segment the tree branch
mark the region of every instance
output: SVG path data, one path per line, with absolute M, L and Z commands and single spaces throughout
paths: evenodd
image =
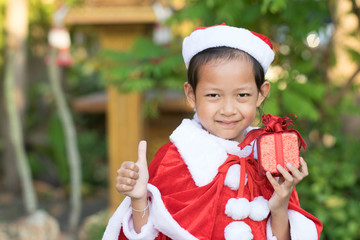
M 358 21 L 358 28 L 360 28 L 360 7 L 358 6 L 357 5 L 356 0 L 351 0 L 352 6 L 352 10 L 353 12 L 356 16 Z
M 56 50 L 52 48 L 50 52 L 50 62 L 48 68 L 49 79 L 51 88 L 53 93 L 55 97 L 55 102 L 57 106 L 58 113 L 61 121 L 64 133 L 66 140 L 65 144 L 66 144 L 67 159 L 69 164 L 71 192 L 70 193 L 70 200 L 71 210 L 69 218 L 69 227 L 71 236 L 70 237 L 71 239 L 75 239 L 75 234 L 80 220 L 82 204 L 81 199 L 81 181 L 82 177 L 81 166 L 81 162 L 80 155 L 77 142 L 77 137 L 75 125 L 72 117 L 71 112 L 66 102 L 65 96 L 60 84 L 60 70 L 56 62 Z
M 356 77 L 360 72 L 360 65 L 358 65 L 357 69 L 355 71 L 352 75 L 347 81 L 341 88 L 337 95 L 331 100 L 331 105 L 334 105 L 332 106 L 339 104 L 340 101 L 344 96 L 348 90 L 349 90 L 353 83 Z

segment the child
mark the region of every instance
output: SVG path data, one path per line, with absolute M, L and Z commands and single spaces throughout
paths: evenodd
M 124 162 L 118 171 L 117 190 L 127 196 L 109 221 L 103 240 L 126 239 L 240 239 L 244 240 L 257 239 L 319 239 L 322 228 L 321 222 L 300 207 L 295 187 L 309 173 L 304 159 L 300 158 L 301 170 L 289 165 L 289 173 L 279 165 L 278 169 L 282 176 L 276 180 L 268 171 L 265 177 L 260 176 L 256 162 L 257 154 L 252 144 L 241 150 L 238 146 L 250 130 L 258 108 L 269 93 L 270 85 L 264 78 L 266 72 L 274 57 L 271 43 L 267 37 L 244 29 L 222 25 L 196 29 L 183 41 L 183 56 L 188 72 L 188 81 L 183 85 L 187 100 L 196 113 L 193 120 L 185 119 L 170 137 L 170 141 L 159 150 L 147 171 L 146 158 L 146 142 L 142 141 L 139 145 L 139 158 L 137 163 Z

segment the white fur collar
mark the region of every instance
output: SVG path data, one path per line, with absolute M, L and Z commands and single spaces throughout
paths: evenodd
M 242 157 L 248 156 L 252 150 L 252 146 L 248 146 L 241 150 L 238 146 L 239 142 L 223 139 L 211 134 L 202 128 L 202 127 L 195 113 L 194 120 L 184 119 L 181 123 L 170 136 L 170 140 L 177 148 L 189 170 L 196 185 L 200 187 L 208 184 L 214 179 L 218 172 L 218 168 L 224 163 L 228 156 L 228 153 Z M 253 129 L 253 127 L 249 127 L 246 131 L 246 133 Z

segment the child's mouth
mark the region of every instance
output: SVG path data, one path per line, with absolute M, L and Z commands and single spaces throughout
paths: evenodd
M 239 121 L 218 121 L 216 122 L 223 126 L 227 127 L 231 127 L 235 126 L 238 122 Z

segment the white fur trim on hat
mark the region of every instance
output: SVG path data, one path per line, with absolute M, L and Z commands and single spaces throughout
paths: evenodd
M 229 47 L 241 50 L 247 53 L 256 59 L 262 66 L 265 74 L 275 56 L 271 46 L 262 39 L 249 30 L 242 28 L 238 28 L 225 25 L 216 25 L 211 27 L 195 29 L 189 36 L 184 39 L 182 51 L 184 61 L 187 69 L 189 66 L 190 60 L 198 53 L 208 48 L 221 47 Z
M 269 214 L 270 210 L 268 206 L 268 200 L 261 196 L 254 198 L 254 200 L 250 202 L 251 210 L 249 216 L 249 218 L 255 221 L 261 221 L 265 219 Z
M 235 220 L 239 220 L 247 218 L 249 215 L 251 210 L 249 201 L 245 198 L 232 198 L 228 200 L 228 201 L 225 208 L 225 214 Z
M 240 221 L 236 221 L 231 223 L 226 227 L 224 231 L 225 237 L 226 240 L 249 240 L 253 239 L 253 233 L 252 235 L 250 226 L 245 223 Z

